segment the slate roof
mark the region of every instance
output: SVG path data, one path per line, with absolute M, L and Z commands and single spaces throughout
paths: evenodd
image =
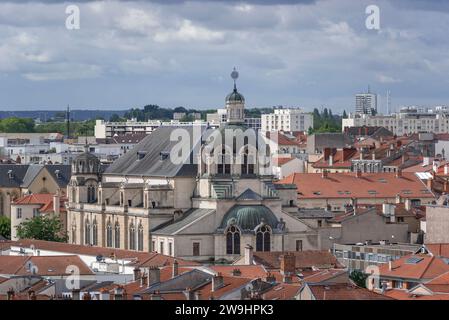
M 336 214 L 332 212 L 325 209 L 319 208 L 314 208 L 310 209 L 298 209 L 298 213 L 291 213 L 289 214 L 299 219 L 314 219 L 319 218 L 326 219 L 333 218 Z
M 165 235 L 172 235 L 177 233 L 181 231 L 185 227 L 199 219 L 207 215 L 211 214 L 216 211 L 212 209 L 192 209 L 187 211 L 181 219 L 177 221 L 172 221 L 163 224 L 159 226 L 152 230 L 152 234 Z
M 240 201 L 241 200 L 263 200 L 263 197 L 257 193 L 252 190 L 248 188 L 242 193 L 238 196 L 236 200 Z
M 10 188 L 14 188 L 27 187 L 31 184 L 40 171 L 46 168 L 50 174 L 55 180 L 61 188 L 66 187 L 71 177 L 71 165 L 37 165 L 39 164 L 28 165 L 0 164 L 0 187 Z M 9 178 L 8 171 L 11 170 L 13 174 L 13 178 Z M 56 176 L 56 170 L 59 170 L 59 177 Z
M 182 274 L 164 282 L 151 285 L 148 289 L 146 289 L 141 293 L 153 293 L 154 291 L 158 291 L 162 293 L 167 292 L 181 292 L 189 288 L 193 290 L 202 286 L 210 282 L 213 276 L 209 273 L 204 272 L 196 269 Z
M 187 176 L 196 176 L 197 172 L 197 165 L 192 163 L 194 159 L 193 152 L 194 146 L 198 145 L 201 139 L 200 135 L 194 136 L 194 127 L 164 126 L 158 128 L 139 143 L 131 150 L 118 159 L 105 170 L 105 175 L 131 175 L 164 177 Z M 190 138 L 190 154 L 185 156 L 183 163 L 177 164 L 172 161 L 169 157 L 161 161 L 161 153 L 165 153 L 169 154 L 173 147 L 180 142 L 170 141 L 171 133 L 177 129 L 187 130 Z M 143 158 L 138 161 L 138 153 L 145 153 Z M 206 126 L 200 126 L 201 133 L 204 134 Z

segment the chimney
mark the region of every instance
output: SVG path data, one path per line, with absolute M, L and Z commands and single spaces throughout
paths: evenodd
M 376 156 L 374 152 L 372 154 L 372 160 L 376 160 Z
M 400 194 L 397 194 L 396 197 L 395 202 L 396 204 L 400 204 L 401 202 L 401 198 Z
M 28 300 L 36 300 L 36 298 L 35 291 L 31 290 L 30 289 L 27 293 L 28 297 Z
M 424 157 L 423 160 L 423 166 L 426 166 L 430 165 L 430 157 Z
M 213 276 L 212 281 L 212 292 L 214 292 L 219 289 L 223 287 L 224 285 L 224 280 L 222 275 L 221 274 L 221 273 L 216 274 L 218 275 Z
M 148 271 L 148 285 L 149 287 L 152 285 L 160 282 L 160 269 L 157 267 L 150 267 Z
M 447 164 L 445 164 L 444 169 L 444 175 L 448 175 L 449 173 L 449 165 Z
M 292 282 L 292 276 L 290 275 L 284 275 L 283 278 L 283 282 L 287 284 L 293 283 Z
M 250 245 L 248 243 L 245 247 L 244 262 L 245 265 L 252 265 L 253 263 L 253 247 Z
M 268 271 L 266 278 L 266 280 L 265 281 L 269 283 L 275 283 L 276 281 L 276 279 L 274 275 L 269 272 Z
M 412 209 L 412 203 L 410 198 L 406 198 L 404 202 L 405 206 L 405 209 L 408 211 Z M 447 185 L 447 182 L 446 183 Z
M 448 181 L 444 181 L 443 186 L 443 193 L 448 194 L 449 192 L 449 183 Z
M 328 171 L 324 169 L 322 171 L 322 177 L 323 179 L 327 179 L 328 177 Z
M 60 201 L 60 197 L 59 188 L 53 196 L 53 210 L 55 214 L 59 216 L 60 212 L 60 205 L 61 207 Z
M 328 148 L 324 148 L 324 160 L 327 161 L 329 160 L 329 156 L 331 155 L 332 151 L 332 149 L 327 147 Z
M 72 292 L 72 300 L 80 300 L 80 290 L 78 289 L 73 289 Z
M 356 178 L 361 178 L 362 176 L 362 171 L 359 169 L 357 169 L 356 172 Z
M 187 300 L 193 300 L 194 298 L 194 294 L 191 288 L 189 287 L 187 288 L 185 288 L 187 289 L 183 291 L 185 292 L 183 292 Z
M 177 275 L 178 277 L 178 269 L 179 265 L 176 259 L 175 259 L 172 266 L 172 278 L 176 277 Z
M 13 288 L 10 288 L 7 292 L 7 300 L 13 300 L 15 295 L 15 292 Z
M 433 187 L 433 180 L 434 179 L 431 178 L 427 179 L 426 183 L 427 185 L 427 189 L 430 191 L 432 191 Z
M 136 267 L 133 271 L 133 280 L 136 281 L 140 279 L 142 274 L 140 268 Z
M 390 259 L 388 263 L 389 271 L 392 271 L 393 267 L 392 265 L 392 261 Z
M 391 204 L 385 203 L 383 203 L 382 206 L 382 211 L 383 215 L 388 216 L 390 215 L 391 209 Z
M 294 254 L 292 253 L 286 253 L 279 258 L 281 259 L 280 268 L 281 274 L 286 275 L 288 275 L 295 274 L 296 268 L 295 269 L 296 262 L 296 258 Z
M 333 154 L 329 155 L 329 159 L 328 162 L 329 166 L 333 166 L 333 155 L 331 155 Z
M 143 287 L 147 287 L 148 285 L 148 276 L 146 273 L 144 274 L 140 277 L 140 286 Z
M 402 178 L 402 169 L 398 168 L 396 172 L 396 178 Z

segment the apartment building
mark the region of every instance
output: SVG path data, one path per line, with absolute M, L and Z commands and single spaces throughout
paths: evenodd
M 442 133 L 449 133 L 449 117 L 447 113 L 438 113 L 418 112 L 418 109 L 412 108 L 403 108 L 400 112 L 388 116 L 382 115 L 377 115 L 373 116 L 368 114 L 357 115 L 359 114 L 351 115 L 346 119 L 342 119 L 342 128 L 343 132 L 347 128 L 368 126 L 366 127 L 383 127 L 391 131 L 395 135 L 399 136 L 425 132 Z
M 307 131 L 311 128 L 313 128 L 313 114 L 307 113 L 303 110 L 298 108 L 292 109 L 294 108 L 288 109 L 278 108 L 280 109 L 274 109 L 274 112 L 270 114 L 266 114 L 262 115 L 261 119 L 262 123 L 261 125 L 262 131 Z

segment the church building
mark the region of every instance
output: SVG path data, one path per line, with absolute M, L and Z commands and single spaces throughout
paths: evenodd
M 292 213 L 297 212 L 297 193 L 295 184 L 275 184 L 270 165 L 271 153 L 262 135 L 245 126 L 244 117 L 245 98 L 237 89 L 236 80 L 239 74 L 234 70 L 231 75 L 234 80 L 234 89 L 226 98 L 227 122 L 218 129 L 207 128 L 202 124 L 189 127 L 164 126 L 157 129 L 110 166 L 102 174 L 98 158 L 88 153 L 81 154 L 73 163 L 71 182 L 68 187 L 68 230 L 70 243 L 144 251 L 156 251 L 162 254 L 198 261 L 236 261 L 243 253 L 245 247 L 251 246 L 256 251 L 287 251 L 319 249 L 320 243 L 317 230 L 296 218 Z

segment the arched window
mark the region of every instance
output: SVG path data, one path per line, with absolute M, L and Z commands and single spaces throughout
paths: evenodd
M 106 243 L 107 247 L 112 247 L 112 226 L 110 221 L 108 221 L 106 231 Z
M 71 236 L 72 240 L 72 244 L 76 244 L 76 224 L 73 223 L 72 225 L 72 229 L 71 232 L 72 232 Z
M 86 218 L 85 223 L 85 232 L 84 236 L 85 240 L 85 245 L 90 245 L 91 243 L 91 226 L 90 222 L 88 218 Z
M 120 248 L 120 226 L 118 222 L 116 222 L 115 225 L 115 235 L 114 240 L 115 248 Z
M 139 251 L 143 251 L 144 237 L 144 229 L 142 225 L 143 224 L 139 224 L 138 231 L 138 249 Z
M 240 232 L 238 228 L 234 226 L 230 226 L 227 231 L 226 234 L 226 253 L 229 254 L 240 254 Z
M 88 203 L 92 203 L 96 202 L 96 189 L 94 185 L 89 185 L 87 189 L 88 201 Z
M 129 229 L 129 249 L 131 250 L 135 250 L 135 228 L 133 223 L 131 223 Z
M 266 225 L 262 225 L 256 232 L 256 251 L 270 251 L 271 243 L 271 232 L 270 228 Z
M 94 219 L 92 227 L 92 245 L 98 246 L 98 227 L 96 219 Z

